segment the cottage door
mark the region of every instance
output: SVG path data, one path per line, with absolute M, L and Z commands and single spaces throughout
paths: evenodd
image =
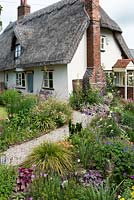
M 27 73 L 27 90 L 29 93 L 33 93 L 33 73 L 31 72 L 32 73 Z

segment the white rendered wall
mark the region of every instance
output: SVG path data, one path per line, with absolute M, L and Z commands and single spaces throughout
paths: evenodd
M 87 67 L 87 44 L 86 31 L 82 38 L 77 49 L 73 58 L 71 62 L 71 63 L 68 64 L 68 95 L 70 95 L 72 93 L 73 89 L 72 80 L 77 79 L 83 79 L 83 77 Z
M 105 52 L 101 52 L 101 64 L 104 70 L 112 70 L 113 65 L 115 64 L 117 60 L 122 58 L 121 53 L 121 51 L 112 33 L 112 31 L 105 29 L 101 29 L 101 35 L 103 36 L 107 36 L 105 37 L 106 41 L 105 48 Z
M 47 90 L 51 92 L 52 92 L 55 97 L 62 99 L 67 99 L 68 95 L 68 91 L 67 76 L 67 69 L 66 65 L 57 65 L 53 66 L 46 66 L 46 69 L 49 70 L 53 70 L 53 84 L 54 90 Z M 40 68 L 34 68 L 34 76 L 33 80 L 34 80 L 33 86 L 34 90 L 34 93 L 38 94 L 42 87 L 43 75 L 43 70 Z
M 5 84 L 7 84 L 7 88 L 11 88 L 9 89 L 14 88 L 16 87 L 16 72 L 12 71 L 9 71 L 5 73 Z M 8 82 L 6 82 L 6 73 L 8 73 Z

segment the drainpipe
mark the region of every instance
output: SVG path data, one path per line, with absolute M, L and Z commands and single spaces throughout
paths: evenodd
M 125 69 L 125 100 L 127 100 L 127 69 Z

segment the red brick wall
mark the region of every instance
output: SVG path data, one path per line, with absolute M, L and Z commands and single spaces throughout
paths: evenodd
M 134 101 L 134 94 L 133 96 L 134 90 L 134 88 L 132 87 L 128 87 L 127 90 L 127 98 L 129 99 L 133 99 Z M 121 97 L 124 98 L 125 98 L 125 88 L 123 87 L 119 87 L 118 90 L 119 92 Z
M 85 0 L 85 4 L 86 10 L 90 18 L 90 24 L 88 29 L 87 30 L 87 67 L 89 68 L 93 68 L 93 72 L 91 77 L 90 78 L 90 83 L 92 83 L 94 85 L 103 85 L 104 88 L 105 82 L 105 76 L 103 70 L 101 66 L 100 46 L 100 13 L 99 0 Z
M 28 5 L 22 5 L 18 7 L 18 20 L 22 19 L 23 17 L 29 14 L 30 14 L 30 6 Z

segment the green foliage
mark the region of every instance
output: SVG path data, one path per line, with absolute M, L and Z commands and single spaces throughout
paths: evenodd
M 91 125 L 92 127 L 97 129 L 98 134 L 99 134 L 104 137 L 112 137 L 121 136 L 122 132 L 121 128 L 119 126 L 115 121 L 114 119 L 110 117 L 108 118 L 100 118 L 96 117 L 98 118 L 93 119 Z
M 11 195 L 14 188 L 15 188 L 16 180 L 16 176 L 17 176 L 14 168 L 12 167 L 8 167 L 4 165 L 0 165 L 0 198 L 1 200 L 5 200 L 9 199 L 10 195 Z
M 63 145 L 54 143 L 44 143 L 39 146 L 35 148 L 31 154 L 31 155 L 28 156 L 26 161 L 24 162 L 24 166 L 28 167 L 34 165 L 36 165 L 37 170 L 39 170 L 45 173 L 51 173 L 49 174 L 57 173 L 63 175 L 67 173 L 73 169 L 72 161 L 72 157 L 73 155 L 69 149 L 64 147 Z
M 96 140 L 98 140 L 98 136 L 95 135 L 93 131 L 88 129 L 86 129 L 82 130 L 79 134 L 75 134 L 71 136 L 71 141 L 72 143 L 75 147 L 75 151 L 77 155 L 77 158 L 80 159 L 81 164 L 86 168 L 88 169 L 90 165 L 91 168 L 94 167 L 94 156 L 96 156 L 97 145 Z
M 125 125 L 129 126 L 130 128 L 134 129 L 134 113 L 130 111 L 124 111 L 122 114 L 122 124 Z
M 7 90 L 3 92 L 0 96 L 0 100 L 1 104 L 5 106 L 7 109 L 7 110 L 9 117 L 13 117 L 14 114 L 18 114 L 21 115 L 25 114 L 36 104 L 37 100 L 34 96 L 29 95 L 25 95 L 25 96 L 18 92 L 18 91 L 11 89 L 13 90 Z
M 29 192 L 27 195 L 27 197 L 32 197 L 33 199 L 34 200 L 40 199 L 41 200 L 57 200 L 62 198 L 60 198 L 61 188 L 61 182 L 60 177 L 55 175 L 56 176 L 50 177 L 44 177 L 36 178 L 33 182 L 30 187 Z
M 103 98 L 102 97 L 99 93 L 99 91 L 91 88 L 89 90 L 85 91 L 83 91 L 79 89 L 76 91 L 74 91 L 70 97 L 69 101 L 71 106 L 72 106 L 72 108 L 76 110 L 80 110 L 83 106 L 85 106 L 89 107 L 91 105 L 98 104 L 103 102 Z
M 0 106 L 0 121 L 2 119 L 3 120 L 7 118 L 7 115 L 6 108 L 2 106 Z
M 2 122 L 2 124 L 3 130 L 1 135 L 0 136 L 0 149 L 1 151 L 5 150 L 10 146 L 16 143 L 20 143 L 27 140 L 37 137 L 43 133 L 41 132 L 46 132 L 54 129 L 63 125 L 68 122 L 71 117 L 72 111 L 68 104 L 54 99 L 50 99 L 46 101 L 37 101 L 36 97 L 26 96 L 21 96 L 22 100 L 18 101 L 21 103 L 18 105 L 18 109 L 16 114 L 15 112 L 9 119 Z
M 80 90 L 76 90 L 78 91 L 74 91 L 70 96 L 69 100 L 70 104 L 73 109 L 78 110 L 83 106 L 84 100 L 83 92 Z
M 30 196 L 34 199 L 32 200 L 40 199 L 45 200 L 43 199 L 50 200 L 77 200 L 75 199 L 84 200 L 115 200 L 115 196 L 114 196 L 116 189 L 112 188 L 111 188 L 106 184 L 105 186 L 103 185 L 100 186 L 100 188 L 98 188 L 91 186 L 85 187 L 77 182 L 76 180 L 72 178 L 68 180 L 64 183 L 65 182 L 62 183 L 60 178 L 56 176 L 51 177 L 53 178 L 48 177 L 46 178 L 43 177 L 39 179 L 35 179 L 30 188 L 30 192 L 27 195 L 28 198 Z
M 106 92 L 111 92 L 112 94 L 117 96 L 117 89 L 114 83 L 114 73 L 109 73 L 111 74 L 106 73 L 105 76 L 106 74 Z
M 95 160 L 97 168 L 101 170 L 106 174 L 111 175 L 111 178 L 113 182 L 120 183 L 124 178 L 124 174 L 127 174 L 128 177 L 132 174 L 134 173 L 133 166 L 134 152 L 133 150 L 128 144 L 121 140 L 116 139 L 116 141 L 112 140 L 98 146 L 98 150 L 96 155 Z

